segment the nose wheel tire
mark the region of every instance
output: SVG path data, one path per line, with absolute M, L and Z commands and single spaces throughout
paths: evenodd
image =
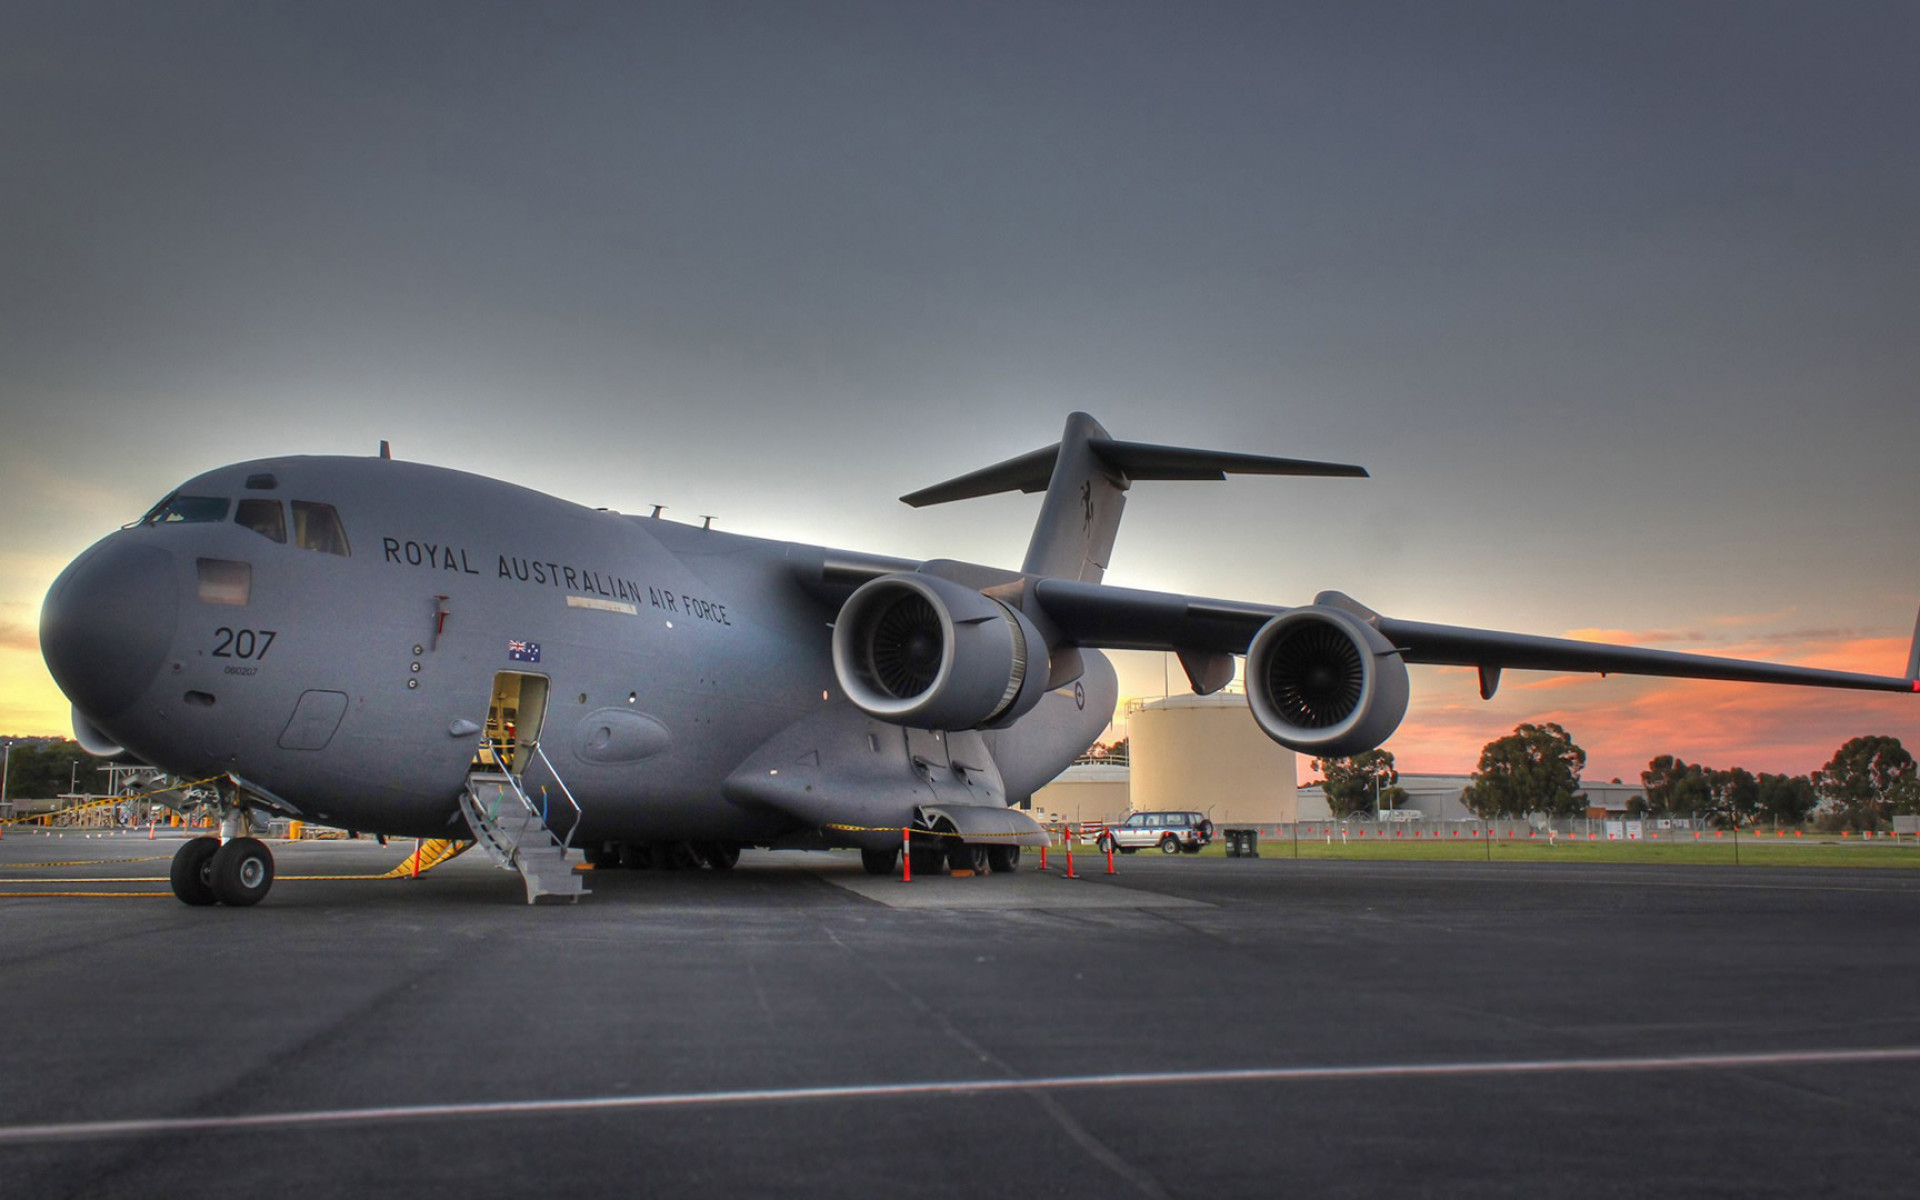
M 210 906 L 219 901 L 211 885 L 211 862 L 221 848 L 218 839 L 210 837 L 195 837 L 184 842 L 172 858 L 169 877 L 172 891 L 179 900 L 191 906 Z
M 274 865 L 270 850 L 258 839 L 244 837 L 230 840 L 215 852 L 210 860 L 207 876 L 214 897 L 222 903 L 236 907 L 253 906 L 266 896 L 274 876 Z

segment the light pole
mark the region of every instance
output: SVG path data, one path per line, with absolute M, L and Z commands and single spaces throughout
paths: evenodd
M 4 753 L 0 753 L 0 817 L 9 816 L 11 811 L 8 806 L 7 791 L 7 782 L 10 765 L 11 739 L 5 743 Z

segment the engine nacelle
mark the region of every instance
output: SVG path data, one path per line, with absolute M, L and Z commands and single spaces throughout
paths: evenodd
M 71 709 L 71 718 L 76 741 L 85 752 L 91 756 L 116 764 L 141 764 L 143 760 L 127 751 L 99 729 L 76 706 Z
M 1321 757 L 1343 757 L 1376 748 L 1390 736 L 1404 717 L 1410 695 L 1405 661 L 1376 629 L 1342 609 L 1312 605 L 1291 611 L 1269 621 L 1256 635 L 1247 651 L 1245 677 L 1249 705 L 1260 728 L 1273 740 L 1295 751 Z
M 831 652 L 838 683 L 855 705 L 875 718 L 901 725 L 946 730 L 1003 727 L 1032 709 L 1044 694 L 1049 671 L 1047 646 L 1035 626 L 1017 610 L 983 593 L 939 577 L 900 573 L 868 581 L 847 598 L 835 623 Z

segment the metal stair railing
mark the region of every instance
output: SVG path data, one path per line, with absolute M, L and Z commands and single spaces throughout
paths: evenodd
M 515 840 L 516 847 L 530 825 L 537 824 L 553 842 L 559 845 L 563 853 L 570 852 L 572 839 L 583 810 L 536 740 L 526 744 L 544 765 L 575 814 L 564 839 L 554 837 L 545 811 L 534 803 L 511 771 L 503 769 L 497 772 L 520 803 L 524 813 Z M 497 765 L 504 768 L 507 764 L 504 748 L 483 737 L 481 743 Z M 490 822 L 499 823 L 499 813 L 484 814 Z
M 535 741 L 531 744 L 534 752 L 559 787 L 563 796 L 575 814 L 574 819 L 570 824 L 565 838 L 559 841 L 563 854 L 570 851 L 573 837 L 583 814 L 580 806 L 544 751 L 539 742 Z M 541 812 L 541 820 L 551 837 L 552 831 L 546 813 Z M 523 802 L 528 799 L 522 794 Z

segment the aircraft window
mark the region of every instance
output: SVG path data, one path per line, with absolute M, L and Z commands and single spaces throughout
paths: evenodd
M 235 513 L 235 522 L 278 543 L 286 543 L 286 526 L 284 512 L 278 501 L 258 498 L 247 498 L 239 501 Z
M 141 520 L 140 524 L 149 526 L 166 524 L 219 522 L 225 519 L 231 501 L 222 497 L 186 496 L 175 492 L 153 507 Z
M 292 506 L 296 545 L 304 549 L 348 557 L 350 550 L 344 530 L 334 506 L 322 503 L 294 500 Z
M 248 563 L 200 557 L 197 561 L 199 599 L 204 603 L 228 605 L 246 605 L 250 598 L 251 568 Z

